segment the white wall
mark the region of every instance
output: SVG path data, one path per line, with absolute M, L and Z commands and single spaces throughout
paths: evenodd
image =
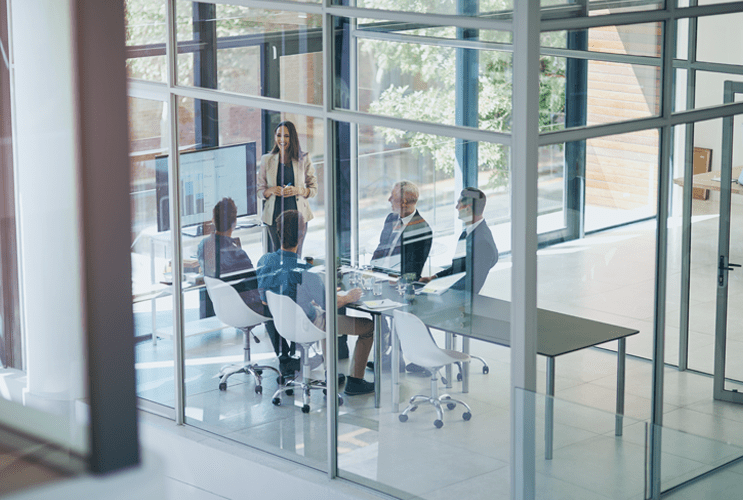
M 698 18 L 697 57 L 698 61 L 743 65 L 743 52 L 736 49 L 743 46 L 743 13 L 737 14 Z M 728 80 L 743 82 L 743 76 L 697 72 L 696 99 L 696 108 L 723 104 L 723 84 Z M 712 149 L 712 170 L 720 170 L 722 131 L 721 120 L 708 121 L 695 124 L 694 146 Z M 733 166 L 743 165 L 743 115 L 734 118 L 735 128 L 733 158 Z
M 81 441 L 75 423 L 75 400 L 84 396 L 83 319 L 78 180 L 72 45 L 72 0 L 17 0 L 12 2 L 10 24 L 14 63 L 14 100 L 16 172 L 23 320 L 27 376 L 25 403 L 70 419 L 68 440 Z

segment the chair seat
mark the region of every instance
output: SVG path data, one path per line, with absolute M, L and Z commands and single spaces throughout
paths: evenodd
M 404 351 L 408 360 L 423 367 L 436 369 L 452 363 L 469 361 L 470 357 L 467 354 L 457 351 L 439 348 L 437 351 Z

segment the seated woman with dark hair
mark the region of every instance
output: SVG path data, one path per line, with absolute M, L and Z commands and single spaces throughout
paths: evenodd
M 236 288 L 247 305 L 259 314 L 263 314 L 263 306 L 257 288 L 257 281 L 252 263 L 246 252 L 240 246 L 239 239 L 232 238 L 232 233 L 236 225 L 237 217 L 237 208 L 235 202 L 230 198 L 223 198 L 213 207 L 213 217 L 212 221 L 215 231 L 201 241 L 198 247 L 198 259 L 204 275 L 230 281 L 230 274 L 242 272 L 239 277 L 243 278 L 240 282 L 231 284 Z M 245 276 L 245 271 L 252 271 Z

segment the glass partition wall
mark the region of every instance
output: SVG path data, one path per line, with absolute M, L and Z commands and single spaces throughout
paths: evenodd
M 507 499 L 509 478 L 524 477 L 524 488 L 581 436 L 604 444 L 614 440 L 549 417 L 534 438 L 545 458 L 530 472 L 509 444 L 521 421 L 529 430 L 529 396 L 511 400 L 513 375 L 529 357 L 537 360 L 520 389 L 545 393 L 544 412 L 554 397 L 662 425 L 664 363 L 712 374 L 716 340 L 704 304 L 714 301 L 720 210 L 692 201 L 697 148 L 706 150 L 706 168 L 720 170 L 723 118 L 741 113 L 734 101 L 726 106 L 721 85 L 743 73 L 738 61 L 719 60 L 725 37 L 706 37 L 714 18 L 735 23 L 714 6 L 666 8 L 660 3 L 543 2 L 540 20 L 508 2 L 461 1 L 424 8 L 399 2 L 353 6 L 279 1 L 274 11 L 246 0 L 238 5 L 130 0 L 128 4 L 133 221 L 133 282 L 145 291 L 136 301 L 138 394 L 175 419 L 397 496 L 436 498 L 445 492 L 486 491 Z M 246 281 L 256 282 L 252 310 L 275 318 L 241 330 L 222 318 L 204 279 L 213 277 L 232 283 L 247 303 Z M 473 360 L 442 370 L 434 380 L 396 325 L 415 320 L 394 312 L 410 313 L 438 346 L 471 353 Z M 285 317 L 314 322 L 332 340 L 305 348 L 274 344 Z M 594 331 L 607 324 L 614 333 L 571 344 L 567 334 L 546 349 L 546 324 L 571 322 Z M 656 375 L 640 390 L 624 395 L 624 354 L 653 361 Z M 296 245 L 270 239 L 287 229 L 274 219 L 286 209 L 302 212 Z M 415 413 L 406 408 L 410 396 L 449 392 L 441 414 L 422 403 Z M 539 319 L 533 327 L 514 332 L 521 300 L 533 288 L 535 303 L 525 316 Z M 318 390 L 283 386 L 303 360 Z M 304 301 L 305 318 L 285 304 L 271 309 L 266 290 Z M 513 32 L 523 15 L 540 48 L 535 56 Z M 234 221 L 220 229 L 214 209 L 226 197 L 235 202 Z M 224 240 L 242 262 L 240 269 L 228 269 L 214 245 Z M 281 152 L 284 131 L 301 150 L 288 167 Z M 734 307 L 728 305 L 728 361 L 736 350 Z M 516 146 L 527 138 L 519 120 L 533 125 L 532 158 Z M 532 63 L 529 81 L 539 80 L 531 97 L 519 64 Z M 727 364 L 728 388 L 739 378 L 734 363 Z M 513 103 L 536 98 L 538 114 Z M 405 242 L 408 227 L 418 229 L 413 243 Z M 489 235 L 485 243 L 471 234 L 484 228 Z M 732 272 L 727 304 L 736 299 Z M 513 342 L 512 335 L 534 339 L 536 344 Z

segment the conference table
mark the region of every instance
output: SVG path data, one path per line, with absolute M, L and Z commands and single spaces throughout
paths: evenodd
M 430 328 L 461 336 L 464 352 L 468 352 L 470 338 L 510 347 L 510 302 L 451 288 L 439 294 L 417 293 L 412 301 L 407 301 L 398 293 L 395 281 L 385 281 L 382 287 L 382 295 L 374 296 L 369 292 L 357 303 L 347 306 L 371 314 L 374 320 L 375 346 L 375 360 L 381 360 L 381 324 L 385 316 L 392 317 L 392 310 L 399 309 L 416 315 Z M 621 437 L 623 426 L 625 379 L 626 338 L 640 331 L 588 319 L 543 309 L 537 309 L 537 354 L 547 357 L 546 376 L 545 445 L 545 459 L 552 459 L 554 418 L 555 361 L 558 356 L 617 340 L 617 381 L 615 434 Z M 392 412 L 399 412 L 399 374 L 396 368 L 399 363 L 399 338 L 392 334 Z M 381 363 L 375 362 L 375 406 L 379 408 L 380 394 Z M 462 369 L 463 392 L 468 392 L 468 363 L 464 363 Z M 369 307 L 368 304 L 386 299 L 390 307 Z M 348 280 L 344 275 L 344 284 L 348 285 Z

